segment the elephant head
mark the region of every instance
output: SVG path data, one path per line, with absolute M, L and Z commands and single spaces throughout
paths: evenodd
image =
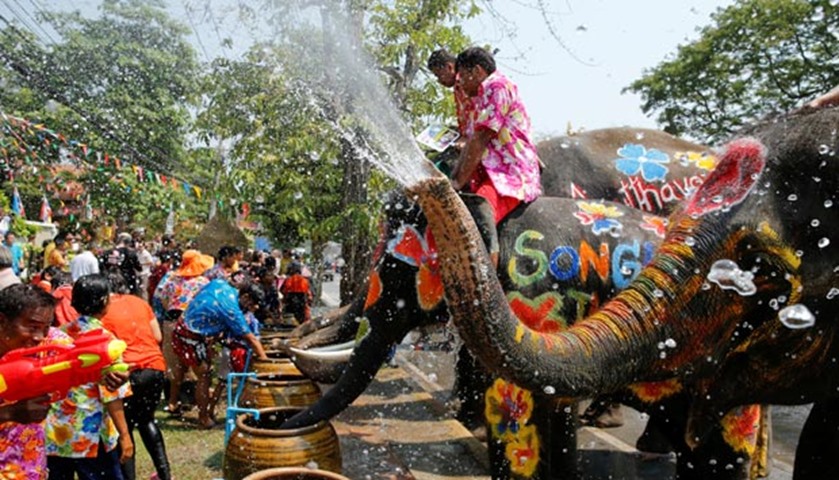
M 561 332 L 540 332 L 526 326 L 512 314 L 470 217 L 446 180 L 428 179 L 407 190 L 421 205 L 437 241 L 440 268 L 450 313 L 468 348 L 494 373 L 528 389 L 566 396 L 586 396 L 619 389 L 631 383 L 678 377 L 697 381 L 716 372 L 728 373 L 713 383 L 730 387 L 712 395 L 713 406 L 790 400 L 791 393 L 799 404 L 837 387 L 813 380 L 836 350 L 837 272 L 839 249 L 829 247 L 831 232 L 839 222 L 839 210 L 832 205 L 839 190 L 839 165 L 833 155 L 839 145 L 836 133 L 839 110 L 831 109 L 757 125 L 749 131 L 750 137 L 733 141 L 695 194 L 671 217 L 665 239 L 653 257 L 633 282 L 595 313 Z M 733 380 L 744 371 L 734 367 L 739 358 L 740 363 L 753 363 L 763 390 L 735 389 Z M 796 373 L 780 383 L 761 376 L 753 362 L 770 358 L 778 371 L 794 369 Z M 743 354 L 756 346 L 774 353 L 753 357 Z M 810 331 L 789 328 L 814 323 Z
M 513 213 L 500 227 L 501 264 L 506 266 L 501 275 L 509 303 L 521 320 L 537 330 L 559 331 L 627 284 L 649 258 L 663 235 L 663 219 L 618 204 L 558 198 L 542 198 L 527 208 Z M 360 324 L 359 342 L 342 376 L 317 404 L 290 420 L 287 425 L 301 425 L 332 416 L 340 412 L 364 391 L 386 358 L 392 346 L 418 325 L 449 320 L 449 314 L 440 273 L 441 265 L 434 245 L 436 236 L 430 235 L 424 216 L 414 201 L 401 195 L 392 195 L 386 203 L 386 216 L 364 298 L 356 301 L 337 324 Z

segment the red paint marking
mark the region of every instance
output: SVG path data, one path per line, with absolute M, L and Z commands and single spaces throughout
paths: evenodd
M 562 325 L 558 322 L 548 318 L 548 313 L 556 307 L 557 298 L 549 297 L 534 307 L 519 298 L 514 298 L 510 303 L 510 307 L 519 320 L 528 327 L 536 331 L 546 333 L 558 332 L 562 329 Z
M 684 212 L 689 215 L 701 215 L 739 204 L 751 190 L 766 165 L 766 154 L 765 147 L 757 140 L 750 138 L 743 138 L 730 143 L 719 162 L 693 196 Z

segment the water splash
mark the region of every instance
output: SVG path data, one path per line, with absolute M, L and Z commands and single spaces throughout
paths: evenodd
M 356 127 L 333 123 L 345 140 L 354 145 L 359 153 L 389 176 L 404 186 L 408 186 L 431 177 L 437 173 L 435 169 L 422 153 L 408 127 L 391 100 L 391 96 L 383 84 L 381 75 L 372 67 L 374 63 L 362 48 L 355 48 L 356 42 L 349 33 L 349 29 L 336 24 L 336 29 L 331 31 L 334 64 L 324 66 L 341 71 L 341 81 L 351 80 L 350 96 L 346 99 L 348 107 L 359 126 L 369 134 L 372 144 L 368 143 L 367 135 L 359 135 Z M 346 85 L 332 85 L 336 91 L 346 90 Z M 326 74 L 327 79 L 335 77 Z
M 757 288 L 753 281 L 754 277 L 753 273 L 741 270 L 734 261 L 726 259 L 722 259 L 714 262 L 707 276 L 707 280 L 717 285 L 724 290 L 734 290 L 739 294 L 743 296 L 749 296 L 756 293 Z
M 809 309 L 804 304 L 796 304 L 785 307 L 781 310 L 778 315 L 781 322 L 784 326 L 790 329 L 804 329 L 812 327 L 815 323 L 815 317 Z

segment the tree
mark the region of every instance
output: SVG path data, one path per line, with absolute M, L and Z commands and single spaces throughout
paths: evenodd
M 730 136 L 739 126 L 772 113 L 787 111 L 839 83 L 839 5 L 830 0 L 738 0 L 734 5 L 718 10 L 712 17 L 712 24 L 703 28 L 697 40 L 679 47 L 674 57 L 647 71 L 624 90 L 640 94 L 644 102 L 642 108 L 645 113 L 657 113 L 656 121 L 668 132 L 677 135 L 686 134 L 701 141 L 718 142 Z
M 376 210 L 380 190 L 388 183 L 368 164 L 368 159 L 377 155 L 377 141 L 355 109 L 359 83 L 366 80 L 356 76 L 357 68 L 349 58 L 365 52 L 375 60 L 375 67 L 389 86 L 389 93 L 373 100 L 381 103 L 394 102 L 406 123 L 414 127 L 433 118 L 451 117 L 454 111 L 450 93 L 439 87 L 430 75 L 422 78 L 418 74 L 432 51 L 443 46 L 457 52 L 469 42 L 457 23 L 479 12 L 472 0 L 355 0 L 275 1 L 267 0 L 255 7 L 245 2 L 239 2 L 242 17 L 275 25 L 274 50 L 278 63 L 274 67 L 274 80 L 283 84 L 286 92 L 297 99 L 296 111 L 305 114 L 297 123 L 281 116 L 283 133 L 291 138 L 275 155 L 282 155 L 282 178 L 264 198 L 266 203 L 280 200 L 278 211 L 264 217 L 274 227 L 300 221 L 298 231 L 307 233 L 318 256 L 317 245 L 332 239 L 341 241 L 346 262 L 341 291 L 342 301 L 347 301 L 356 295 L 368 271 L 376 220 L 368 212 Z M 260 161 L 269 169 L 281 166 L 273 155 L 262 155 Z M 243 137 L 236 141 L 243 147 L 248 141 Z M 268 130 L 268 123 L 261 123 L 260 128 Z M 271 117 L 259 117 L 270 123 Z
M 197 100 L 196 80 L 199 67 L 194 49 L 186 39 L 187 29 L 167 16 L 162 1 L 104 0 L 99 18 L 87 18 L 78 13 L 44 13 L 45 17 L 60 35 L 60 40 L 46 45 L 40 44 L 32 33 L 14 25 L 7 25 L 0 33 L 0 79 L 6 88 L 0 90 L 0 110 L 44 124 L 67 139 L 85 144 L 88 149 L 104 152 L 163 175 L 180 177 L 201 186 L 206 180 L 182 166 L 189 166 L 194 155 L 187 151 L 187 127 L 191 121 L 190 110 Z M 170 200 L 183 205 L 187 215 L 197 215 L 203 210 L 192 197 L 147 181 L 140 182 L 130 173 L 101 169 L 101 159 L 87 158 L 79 151 L 72 160 L 86 171 L 81 177 L 95 207 L 112 210 L 115 218 L 128 223 L 139 221 L 161 226 Z M 69 160 L 57 148 L 59 142 L 46 142 L 43 135 L 26 141 L 29 151 L 22 155 L 15 154 L 16 168 L 44 166 Z M 45 187 L 42 176 L 21 173 L 15 177 L 26 202 L 39 201 Z

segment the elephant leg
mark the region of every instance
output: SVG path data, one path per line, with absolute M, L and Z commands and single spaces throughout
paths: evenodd
M 801 433 L 795 455 L 793 480 L 810 480 L 826 478 L 827 475 L 835 475 L 839 468 L 839 398 L 831 398 L 814 403 L 810 413 L 805 423 Z
M 460 404 L 455 418 L 469 429 L 473 430 L 483 425 L 484 415 L 484 394 L 491 382 L 491 377 L 485 373 L 482 367 L 463 344 L 461 346 L 457 354 L 457 360 L 455 368 L 455 381 L 452 395 Z
M 574 480 L 580 478 L 577 444 L 578 417 L 576 413 L 579 408 L 578 402 L 572 401 L 545 399 L 537 402 L 537 408 L 543 403 L 545 409 L 552 412 L 547 432 L 543 436 L 543 444 L 550 461 L 550 474 L 549 478 L 557 480 Z

